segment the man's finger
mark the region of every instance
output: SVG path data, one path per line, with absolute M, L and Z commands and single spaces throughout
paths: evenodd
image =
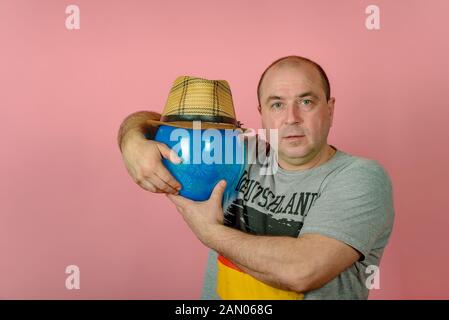
M 157 188 L 150 182 L 146 180 L 142 180 L 142 181 L 137 182 L 142 188 L 148 191 L 155 193 L 157 192 Z
M 162 156 L 166 159 L 170 161 L 175 164 L 178 164 L 182 162 L 182 159 L 171 149 L 166 145 L 162 143 L 158 142 L 157 145 L 158 148 Z
M 151 182 L 157 189 L 167 193 L 176 193 L 177 191 L 162 180 L 156 174 L 152 174 L 151 177 L 148 178 L 151 179 Z
M 182 207 L 178 206 L 176 206 L 177 210 L 181 213 L 184 213 L 184 211 Z
M 209 200 L 219 202 L 221 206 L 221 203 L 225 189 L 226 189 L 226 181 L 224 180 L 222 180 L 218 182 L 214 188 L 210 197 Z
M 178 192 L 178 190 L 174 188 L 166 182 L 156 173 L 153 176 L 154 179 L 152 180 L 155 180 L 154 184 L 159 188 L 162 190 L 163 190 L 168 193 L 174 193 L 174 194 Z
M 178 206 L 182 208 L 183 209 L 194 204 L 194 201 L 188 199 L 179 195 L 167 194 L 166 194 L 170 201 L 172 201 L 178 208 Z
M 165 166 L 161 165 L 163 166 L 159 166 L 155 173 L 158 177 L 172 188 L 178 190 L 182 189 L 180 184 L 170 173 L 165 167 Z

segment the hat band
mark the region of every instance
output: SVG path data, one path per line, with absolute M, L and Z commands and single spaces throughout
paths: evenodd
M 160 121 L 165 122 L 188 121 L 200 121 L 216 123 L 224 123 L 231 124 L 237 127 L 240 127 L 240 122 L 233 118 L 224 116 L 219 116 L 197 115 L 188 115 L 182 114 L 184 115 L 165 115 L 161 116 Z

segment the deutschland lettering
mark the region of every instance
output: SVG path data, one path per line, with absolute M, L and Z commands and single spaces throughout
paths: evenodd
M 245 202 L 255 204 L 273 213 L 280 213 L 305 216 L 313 204 L 318 199 L 319 194 L 315 192 L 296 192 L 288 196 L 282 195 L 276 195 L 271 191 L 269 187 L 263 187 L 257 180 L 248 179 L 248 172 L 245 171 L 236 187 L 236 191 L 243 193 L 243 198 Z

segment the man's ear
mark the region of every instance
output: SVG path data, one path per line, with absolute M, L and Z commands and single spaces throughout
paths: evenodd
M 335 102 L 335 98 L 333 97 L 331 97 L 328 101 L 329 114 L 330 118 L 330 126 L 332 127 L 333 122 L 334 110 Z
M 261 113 L 261 105 L 259 104 L 257 108 L 259 112 L 260 115 Z

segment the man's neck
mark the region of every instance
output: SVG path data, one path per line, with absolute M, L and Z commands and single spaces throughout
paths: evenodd
M 281 168 L 285 170 L 292 171 L 301 171 L 317 167 L 325 163 L 331 159 L 336 153 L 336 149 L 332 147 L 326 143 L 324 147 L 314 156 L 309 160 L 304 163 L 298 164 L 298 165 L 290 163 L 280 158 L 278 159 L 278 163 Z

